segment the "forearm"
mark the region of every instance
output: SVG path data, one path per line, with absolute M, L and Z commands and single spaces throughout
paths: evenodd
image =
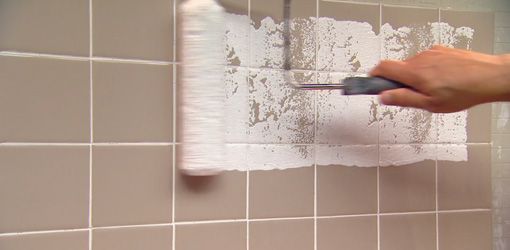
M 499 64 L 495 70 L 497 70 L 499 76 L 495 80 L 495 84 L 497 87 L 496 93 L 500 93 L 495 95 L 495 97 L 493 101 L 510 101 L 510 54 L 506 54 L 498 56 L 499 62 Z

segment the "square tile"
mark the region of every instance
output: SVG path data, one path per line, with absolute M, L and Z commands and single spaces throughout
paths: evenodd
M 379 141 L 383 144 L 426 144 L 437 143 L 438 133 L 437 115 L 423 110 L 418 109 L 392 106 L 380 106 L 378 112 L 380 121 L 379 124 Z M 462 128 L 454 127 L 453 128 L 445 127 L 451 130 L 457 131 L 458 130 L 463 131 Z
M 318 32 L 317 38 L 318 44 L 317 64 L 318 70 L 327 71 L 350 72 L 360 72 L 367 73 L 371 68 L 377 64 L 380 58 L 380 40 L 378 35 L 379 31 L 380 8 L 378 4 L 367 4 L 345 3 L 329 1 L 319 1 L 319 11 Z
M 205 224 L 183 225 L 176 226 L 175 243 L 175 249 L 190 250 L 216 249 L 229 250 L 237 250 L 246 248 L 246 223 L 216 223 L 212 224 Z
M 497 102 L 492 104 L 492 117 L 495 118 L 503 119 L 504 118 L 510 118 L 510 103 L 504 102 Z
M 361 216 L 363 217 L 339 218 L 318 219 L 317 224 L 317 250 L 331 250 L 338 249 L 339 246 L 351 250 L 374 250 L 378 249 L 377 244 L 377 216 Z
M 226 141 L 229 143 L 246 143 L 248 139 L 248 127 L 250 112 L 248 100 L 248 69 L 239 67 L 229 67 L 225 69 L 226 99 L 225 108 L 226 136 Z
M 226 26 L 225 38 L 226 46 L 226 61 L 228 65 L 243 66 L 249 66 L 249 43 L 250 21 L 248 14 L 249 6 L 249 0 L 220 0 L 219 3 L 224 7 L 226 12 L 225 16 Z
M 381 241 L 381 250 L 406 250 L 410 249 L 421 250 L 425 250 L 436 249 L 436 216 L 433 212 L 432 214 L 397 215 L 382 216 L 380 219 Z
M 249 218 L 269 218 L 294 217 L 313 216 L 314 210 L 314 169 L 311 167 L 305 167 L 301 168 L 297 168 L 281 170 L 262 170 L 250 172 L 250 177 Z
M 499 9 L 497 8 L 502 6 L 498 6 L 498 1 L 503 2 L 507 0 L 491 0 L 487 1 L 467 0 L 441 0 L 441 8 L 446 10 L 479 11 L 486 11 L 497 10 Z
M 437 126 L 437 137 L 438 143 L 466 143 L 468 140 L 468 110 L 458 112 L 442 114 L 436 114 Z
M 510 41 L 510 28 L 506 27 L 502 27 L 500 28 L 496 28 L 495 31 L 495 38 L 494 38 L 496 43 L 509 43 Z
M 352 146 L 348 147 L 344 146 L 341 147 L 331 146 L 320 146 L 317 150 L 317 187 L 317 215 L 323 216 L 375 213 L 377 212 L 377 166 L 378 162 L 377 146 Z M 331 159 L 331 155 L 338 155 L 348 157 L 336 162 L 336 158 Z M 350 165 L 351 163 L 365 161 L 369 165 L 355 166 Z M 373 167 L 361 167 L 370 165 Z
M 431 211 L 435 210 L 435 203 L 436 199 L 435 192 L 435 161 L 431 160 L 420 161 L 420 162 L 396 166 L 380 167 L 380 212 L 401 212 L 424 211 Z
M 172 66 L 144 65 L 94 62 L 93 67 L 94 99 L 94 141 L 99 142 L 171 142 L 173 131 L 173 95 Z
M 0 237 L 0 248 L 3 250 L 30 250 L 43 249 L 62 250 L 66 249 L 81 250 L 88 250 L 89 238 L 89 234 L 87 230 L 84 231 L 56 233 L 35 234 L 27 235 L 4 236 Z
M 490 12 L 476 12 L 464 11 L 442 10 L 441 13 L 441 44 L 457 48 L 467 49 L 484 53 L 491 54 L 493 53 L 494 34 L 494 13 Z M 476 1 L 478 3 L 482 2 Z
M 495 43 L 494 46 L 494 54 L 506 54 L 510 53 L 510 43 Z
M 246 218 L 246 173 L 237 171 L 225 171 L 216 175 L 210 176 L 189 176 L 176 171 L 175 198 L 175 221 L 181 221 L 214 220 L 237 219 L 241 219 Z
M 252 23 L 250 33 L 251 62 L 250 67 L 277 68 L 284 68 L 284 31 L 283 2 L 275 2 L 268 0 L 256 0 L 251 2 L 251 15 Z M 315 32 L 316 2 L 305 0 L 298 0 L 291 3 L 290 14 L 290 50 L 291 54 L 290 63 L 290 67 L 294 69 L 306 69 L 310 70 L 315 69 Z
M 492 105 L 489 103 L 486 104 L 478 105 L 469 109 L 467 112 L 467 127 L 466 125 L 467 141 L 469 143 L 491 143 L 491 121 Z
M 438 202 L 440 210 L 462 209 L 491 208 L 491 202 L 492 198 L 491 189 L 491 161 L 490 157 L 491 151 L 490 145 L 468 145 L 467 150 L 468 156 L 467 161 L 462 161 L 458 162 L 452 161 L 438 161 Z
M 388 4 L 404 6 L 415 7 L 425 7 L 436 8 L 440 6 L 440 0 L 381 0 L 382 5 L 383 4 Z
M 494 13 L 495 17 L 495 26 L 496 28 L 503 27 L 510 27 L 510 12 L 507 12 L 499 11 Z
M 491 211 L 484 211 L 482 212 L 447 213 L 439 214 L 439 249 L 458 250 L 467 250 L 492 249 L 492 236 L 491 215 Z
M 439 12 L 437 9 L 415 8 L 411 8 L 388 6 L 383 6 L 382 9 L 382 54 L 383 59 L 400 60 L 404 60 L 432 47 L 434 45 L 440 43 L 438 24 L 439 20 Z
M 88 142 L 90 137 L 89 132 L 90 128 L 89 63 L 82 61 L 70 61 L 34 58 L 12 57 L 0 56 L 0 79 L 0 117 L 2 117 L 2 125 L 0 129 L 0 141 L 5 142 Z
M 0 9 L 0 23 L 9 24 L 0 26 L 0 51 L 15 51 L 84 56 L 89 56 L 89 1 L 85 0 L 74 0 L 70 1 L 64 0 L 34 1 L 28 2 L 12 0 L 2 1 L 2 5 Z
M 92 7 L 93 19 L 93 56 L 139 59 L 167 61 L 173 61 L 173 44 L 174 40 L 173 31 L 173 0 L 158 0 L 145 3 L 135 0 L 94 0 Z
M 80 146 L 64 147 L 59 146 L 45 147 L 0 147 L 0 199 L 3 203 L 0 207 L 0 233 L 45 230 L 84 228 L 88 226 L 89 180 L 89 148 Z
M 313 167 L 314 163 L 314 146 L 310 145 L 289 145 L 267 144 L 247 144 L 246 159 L 246 168 L 252 171 L 259 170 L 271 170 L 278 169 L 282 170 L 292 168 L 309 167 Z
M 494 178 L 493 180 L 492 193 L 493 203 L 493 207 L 503 208 L 507 208 L 510 207 L 510 195 L 507 191 L 510 187 L 510 178 Z M 510 172 L 507 169 L 507 173 Z M 509 218 L 508 217 L 510 223 L 510 216 Z M 510 236 L 510 232 L 509 230 L 509 234 Z
M 172 250 L 172 226 L 162 226 L 160 227 L 137 227 L 123 228 L 101 229 L 93 229 L 93 234 L 92 249 L 97 250 L 109 250 L 113 249 L 134 250 L 142 249 L 153 250 Z
M 317 94 L 317 132 L 316 139 L 317 143 L 351 145 L 377 144 L 378 140 L 379 124 L 378 115 L 379 106 L 377 97 L 373 96 L 342 96 L 340 91 L 336 90 L 320 91 Z M 344 78 L 349 74 L 335 73 L 328 73 L 330 74 L 320 73 L 318 82 L 338 83 Z
M 309 91 L 303 91 L 293 88 L 290 83 L 286 82 L 282 71 L 264 69 L 250 70 L 249 87 L 249 106 L 250 110 L 249 127 L 249 143 L 283 143 L 306 144 L 313 143 L 314 139 L 314 93 Z
M 314 243 L 314 223 L 312 219 L 308 219 L 304 220 L 289 220 L 267 221 L 250 222 L 249 226 L 250 230 L 249 234 L 250 240 L 249 245 L 249 249 L 254 250 L 306 250 L 313 249 Z
M 170 223 L 171 219 L 172 207 L 172 146 L 94 146 L 93 151 L 93 179 L 92 222 L 94 226 L 132 225 L 143 224 Z

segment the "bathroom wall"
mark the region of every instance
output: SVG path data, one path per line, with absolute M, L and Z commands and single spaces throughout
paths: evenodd
M 292 90 L 282 78 L 281 42 L 282 2 L 266 0 L 221 0 L 228 13 L 226 35 L 227 137 L 233 153 L 226 168 L 231 169 L 213 177 L 190 177 L 181 175 L 175 160 L 179 150 L 176 104 L 179 82 L 177 3 L 171 0 L 138 1 L 134 0 L 0 0 L 0 250 L 36 249 L 175 249 L 244 249 L 323 250 L 418 249 L 431 250 L 509 249 L 510 245 L 508 150 L 508 124 L 510 105 L 482 105 L 457 114 L 435 115 L 422 111 L 383 107 L 372 97 L 343 97 L 337 92 L 309 92 Z M 336 81 L 348 75 L 363 75 L 381 59 L 404 59 L 436 43 L 488 53 L 510 53 L 510 8 L 506 0 L 481 1 L 395 0 L 352 1 L 294 0 L 292 8 L 293 26 L 292 77 L 299 81 Z M 491 172 L 491 134 L 493 166 Z

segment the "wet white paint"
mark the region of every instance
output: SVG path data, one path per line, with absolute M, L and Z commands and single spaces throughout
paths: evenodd
M 426 160 L 467 161 L 466 112 L 442 115 L 434 115 L 424 111 L 379 105 L 376 97 L 358 96 L 343 96 L 337 91 L 309 91 L 295 90 L 285 82 L 283 75 L 283 46 L 282 25 L 267 17 L 257 24 L 250 22 L 247 16 L 228 14 L 226 59 L 231 66 L 226 66 L 227 128 L 227 163 L 223 170 L 258 170 L 281 169 L 321 165 L 336 165 L 366 167 L 404 165 Z M 446 23 L 430 23 L 422 26 L 396 27 L 386 24 L 382 25 L 380 34 L 376 34 L 369 23 L 349 21 L 339 21 L 329 18 L 296 19 L 292 25 L 292 64 L 295 69 L 290 76 L 299 82 L 337 82 L 349 75 L 364 75 L 382 59 L 403 59 L 440 42 L 449 46 L 470 48 L 475 32 L 470 27 L 454 27 Z M 316 60 L 318 71 L 306 70 L 315 68 Z

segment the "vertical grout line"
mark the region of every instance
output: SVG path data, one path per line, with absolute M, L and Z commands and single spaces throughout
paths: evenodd
M 380 144 L 380 129 L 381 125 L 379 119 L 377 122 L 378 133 L 377 152 L 378 157 L 377 170 L 377 249 L 380 250 L 381 248 L 381 237 L 380 216 L 380 164 L 381 160 L 380 149 L 381 145 Z M 379 6 L 379 47 L 379 60 L 383 59 L 382 58 L 382 47 L 383 49 L 382 36 L 382 4 L 380 1 Z
M 90 117 L 89 124 L 90 128 L 89 149 L 89 209 L 88 232 L 89 236 L 88 249 L 92 250 L 93 237 L 92 230 L 92 207 L 93 175 L 93 170 L 92 166 L 93 154 L 92 146 L 94 141 L 93 126 L 93 63 L 92 59 L 93 55 L 93 11 L 92 9 L 93 5 L 92 0 L 89 0 L 89 59 L 88 57 L 89 63 L 89 107 Z
M 436 149 L 435 170 L 435 218 L 436 228 L 435 226 L 436 234 L 436 250 L 439 250 L 439 213 L 438 192 L 438 171 L 439 169 L 438 164 L 439 142 L 439 116 L 441 115 L 437 115 L 436 118 Z M 442 44 L 443 40 L 442 35 L 442 23 L 441 10 L 439 7 L 438 10 L 439 32 L 438 36 L 439 40 L 439 44 Z
M 171 207 L 172 211 L 171 213 L 172 233 L 172 250 L 176 250 L 176 230 L 175 219 L 176 183 L 176 144 L 177 138 L 176 128 L 177 122 L 176 123 L 177 114 L 176 116 L 177 108 L 177 67 L 176 63 L 177 43 L 177 0 L 172 0 L 173 26 L 173 46 L 172 50 L 173 54 L 172 77 L 172 85 L 173 95 L 172 93 L 173 101 L 172 116 L 173 122 L 172 120 L 173 129 L 172 133 L 174 145 L 173 143 L 172 148 L 172 203 Z
M 250 250 L 250 208 L 249 210 L 250 204 L 250 168 L 251 167 L 247 166 L 246 181 L 246 237 L 246 250 Z M 248 86 L 247 87 L 247 94 L 248 96 L 246 105 L 247 105 L 249 111 L 249 87 L 251 60 L 251 43 L 252 45 L 251 36 L 251 0 L 248 0 L 248 21 L 247 25 L 248 33 L 248 66 L 246 78 Z M 245 164 L 249 165 L 247 159 L 248 157 L 248 152 L 250 145 L 247 145 L 245 156 Z M 249 126 L 246 126 L 246 132 L 247 139 L 249 136 Z M 248 115 L 249 117 L 249 112 Z
M 314 154 L 314 212 L 314 234 L 313 238 L 314 244 L 314 250 L 318 249 L 318 234 L 317 203 L 318 198 L 317 191 L 318 178 L 317 171 L 317 126 L 318 120 L 317 122 L 318 114 L 318 94 L 315 90 L 314 95 Z M 314 31 L 315 35 L 315 84 L 319 83 L 318 82 L 318 42 L 319 22 L 319 9 L 320 7 L 319 0 L 316 0 L 316 19 Z

